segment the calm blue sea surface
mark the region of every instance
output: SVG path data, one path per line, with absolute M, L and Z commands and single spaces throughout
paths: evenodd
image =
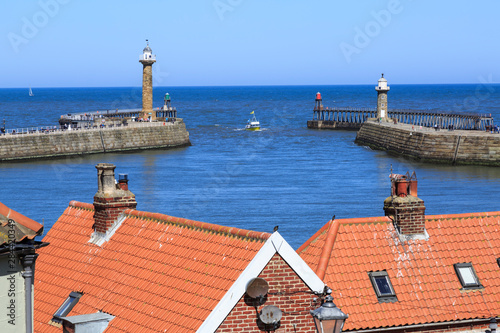
M 261 231 L 272 232 L 274 226 L 279 225 L 279 231 L 295 249 L 310 237 L 335 214 L 337 218 L 383 216 L 383 201 L 390 193 L 389 175 L 391 166 L 397 174 L 415 170 L 419 181 L 419 197 L 425 201 L 427 214 L 459 213 L 500 210 L 500 167 L 429 165 L 394 157 L 353 144 L 356 132 L 307 130 L 306 121 L 312 118 L 315 93 L 320 90 L 325 106 L 376 107 L 376 93 L 373 85 L 359 86 L 180 87 L 154 87 L 155 108 L 161 106 L 163 94 L 169 92 L 180 116 L 185 119 L 193 146 L 180 149 L 148 151 L 139 153 L 94 155 L 82 158 L 20 163 L 0 164 L 0 201 L 23 214 L 45 224 L 45 231 L 49 230 L 71 200 L 92 202 L 97 186 L 95 165 L 101 161 L 117 164 L 116 173 L 129 173 L 129 187 L 136 196 L 139 210 L 158 212 L 213 223 Z M 7 128 L 56 125 L 60 114 L 99 110 L 141 107 L 141 88 L 33 88 L 34 97 L 28 97 L 28 89 L 0 89 L 0 121 L 5 119 Z M 489 113 L 500 123 L 500 85 L 391 85 L 389 107 Z M 259 132 L 246 132 L 243 128 L 253 109 L 264 128 Z

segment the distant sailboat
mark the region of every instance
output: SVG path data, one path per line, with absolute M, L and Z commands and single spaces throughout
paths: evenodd
M 34 95 L 32 91 L 31 87 L 29 87 L 29 95 L 30 97 L 34 96 Z

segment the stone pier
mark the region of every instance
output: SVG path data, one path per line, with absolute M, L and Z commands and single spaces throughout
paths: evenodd
M 487 131 L 453 130 L 442 129 L 438 130 L 430 128 L 399 123 L 395 124 L 388 122 L 366 121 L 358 132 L 355 142 L 359 145 L 368 146 L 374 149 L 386 151 L 391 154 L 398 155 L 426 162 L 440 163 L 462 165 L 479 165 L 500 166 L 500 134 Z
M 178 118 L 173 122 L 147 122 L 143 123 L 135 122 L 126 127 L 121 127 L 73 130 L 41 133 L 8 134 L 0 135 L 0 162 L 46 159 L 102 153 L 133 151 L 151 149 L 164 149 L 181 147 L 190 145 L 189 134 L 182 119 Z

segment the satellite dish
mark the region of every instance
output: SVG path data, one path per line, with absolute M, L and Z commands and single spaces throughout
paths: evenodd
M 282 316 L 282 311 L 277 307 L 272 305 L 268 305 L 263 308 L 259 316 L 260 319 L 263 323 L 268 324 L 275 324 L 279 322 L 281 320 Z
M 269 286 L 266 280 L 262 278 L 253 278 L 248 284 L 246 290 L 247 295 L 252 298 L 257 298 L 262 297 L 266 295 L 269 289 Z

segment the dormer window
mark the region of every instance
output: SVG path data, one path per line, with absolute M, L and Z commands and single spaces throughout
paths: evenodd
M 368 273 L 379 302 L 379 303 L 394 302 L 398 301 L 391 283 L 388 275 L 386 271 L 379 271 L 375 272 L 370 272 Z
M 484 288 L 481 284 L 471 263 L 459 263 L 454 265 L 454 267 L 458 278 L 464 289 L 473 289 Z
M 61 317 L 66 317 L 73 308 L 76 305 L 83 294 L 79 292 L 71 292 L 67 299 L 66 299 L 60 307 L 54 314 L 53 318 L 52 319 L 53 322 L 61 323 L 62 322 L 60 318 Z

